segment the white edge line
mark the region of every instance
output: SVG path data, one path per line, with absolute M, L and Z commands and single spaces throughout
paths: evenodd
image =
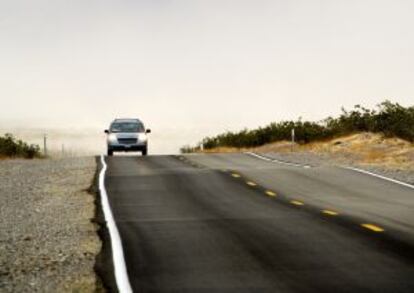
M 291 166 L 307 168 L 311 168 L 312 167 L 308 165 L 304 165 L 287 162 L 276 160 L 278 159 L 273 159 L 260 155 L 256 153 L 250 152 L 245 152 L 245 154 L 253 156 L 263 160 L 276 163 L 283 164 Z
M 120 235 L 116 225 L 113 217 L 104 183 L 107 167 L 103 154 L 101 157 L 102 169 L 99 176 L 99 187 L 101 198 L 102 206 L 104 214 L 106 220 L 106 224 L 110 234 L 113 259 L 114 266 L 115 278 L 117 285 L 118 291 L 121 293 L 133 293 L 128 277 L 124 255 Z
M 407 183 L 394 179 L 377 174 L 372 172 L 357 168 L 354 167 L 342 166 L 342 168 L 352 170 L 358 172 L 376 177 L 381 179 L 395 183 L 409 188 L 414 189 L 414 185 Z

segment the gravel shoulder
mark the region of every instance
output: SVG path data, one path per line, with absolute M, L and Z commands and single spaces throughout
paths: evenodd
M 414 171 L 409 169 L 401 168 L 384 167 L 384 166 L 377 164 L 363 163 L 351 156 L 346 156 L 341 154 L 318 153 L 306 151 L 278 153 L 272 152 L 262 154 L 272 158 L 283 161 L 306 165 L 310 165 L 315 167 L 327 165 L 336 166 L 344 166 L 353 167 L 361 169 L 394 179 L 411 184 L 414 184 Z
M 322 165 L 355 167 L 404 182 L 414 184 L 414 144 L 404 140 L 394 137 L 386 137 L 380 133 L 360 132 L 339 137 L 330 140 L 313 142 L 306 144 L 295 144 L 285 141 L 280 141 L 253 148 L 246 148 L 238 149 L 225 147 L 207 150 L 204 152 L 256 152 L 278 160 L 293 163 L 318 167 Z
M 98 227 L 92 220 L 95 215 L 94 195 L 90 194 L 88 190 L 92 184 L 96 169 L 95 159 L 91 157 L 52 160 L 0 160 L 0 287 L 0 292 L 94 292 L 103 290 L 94 271 L 95 259 L 101 248 L 101 243 L 97 233 Z

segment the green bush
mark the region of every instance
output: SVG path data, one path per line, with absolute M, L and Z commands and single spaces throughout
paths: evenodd
M 12 134 L 5 134 L 4 137 L 0 136 L 0 156 L 11 157 L 20 157 L 32 159 L 32 158 L 41 156 L 40 149 L 38 145 L 30 145 L 26 143 L 21 140 L 16 140 Z
M 314 141 L 333 138 L 339 136 L 356 132 L 367 131 L 378 133 L 382 133 L 389 137 L 398 137 L 414 143 L 414 106 L 406 108 L 394 102 L 386 101 L 377 106 L 377 110 L 371 110 L 358 105 L 354 106 L 354 110 L 348 111 L 342 108 L 342 113 L 339 117 L 335 118 L 330 117 L 320 122 L 311 122 L 307 121 L 303 122 L 300 119 L 296 121 L 284 121 L 270 124 L 262 128 L 251 130 L 244 129 L 238 132 L 228 132 L 211 137 L 207 137 L 202 140 L 205 149 L 210 149 L 217 147 L 234 147 L 238 148 L 247 147 L 257 147 L 268 143 L 291 139 L 291 129 L 295 128 L 295 136 L 298 143 L 305 144 Z M 191 152 L 192 148 L 187 146 L 181 149 L 184 152 Z

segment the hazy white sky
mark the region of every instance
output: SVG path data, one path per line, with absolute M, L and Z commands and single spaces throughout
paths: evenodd
M 2 128 L 18 123 L 30 126 L 77 127 L 105 127 L 113 117 L 129 116 L 140 117 L 155 131 L 174 128 L 188 130 L 198 129 L 200 137 L 225 130 L 262 125 L 271 121 L 301 117 L 307 119 L 317 120 L 339 113 L 341 105 L 348 107 L 360 103 L 372 107 L 386 98 L 411 106 L 414 101 L 414 1 L 350 0 L 337 1 L 247 0 L 191 0 L 183 1 L 153 0 L 35 0 L 0 0 L 0 121 Z

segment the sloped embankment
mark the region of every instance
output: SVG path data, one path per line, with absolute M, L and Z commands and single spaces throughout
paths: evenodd
M 209 152 L 231 152 L 250 151 L 268 154 L 276 159 L 303 164 L 318 165 L 342 165 L 358 167 L 384 175 L 392 178 L 410 183 L 414 183 L 414 144 L 398 138 L 387 138 L 380 134 L 365 132 L 339 137 L 334 139 L 301 145 L 296 144 L 292 146 L 290 142 L 285 141 L 268 144 L 255 148 L 246 148 L 242 149 L 230 148 L 218 148 L 206 151 Z

